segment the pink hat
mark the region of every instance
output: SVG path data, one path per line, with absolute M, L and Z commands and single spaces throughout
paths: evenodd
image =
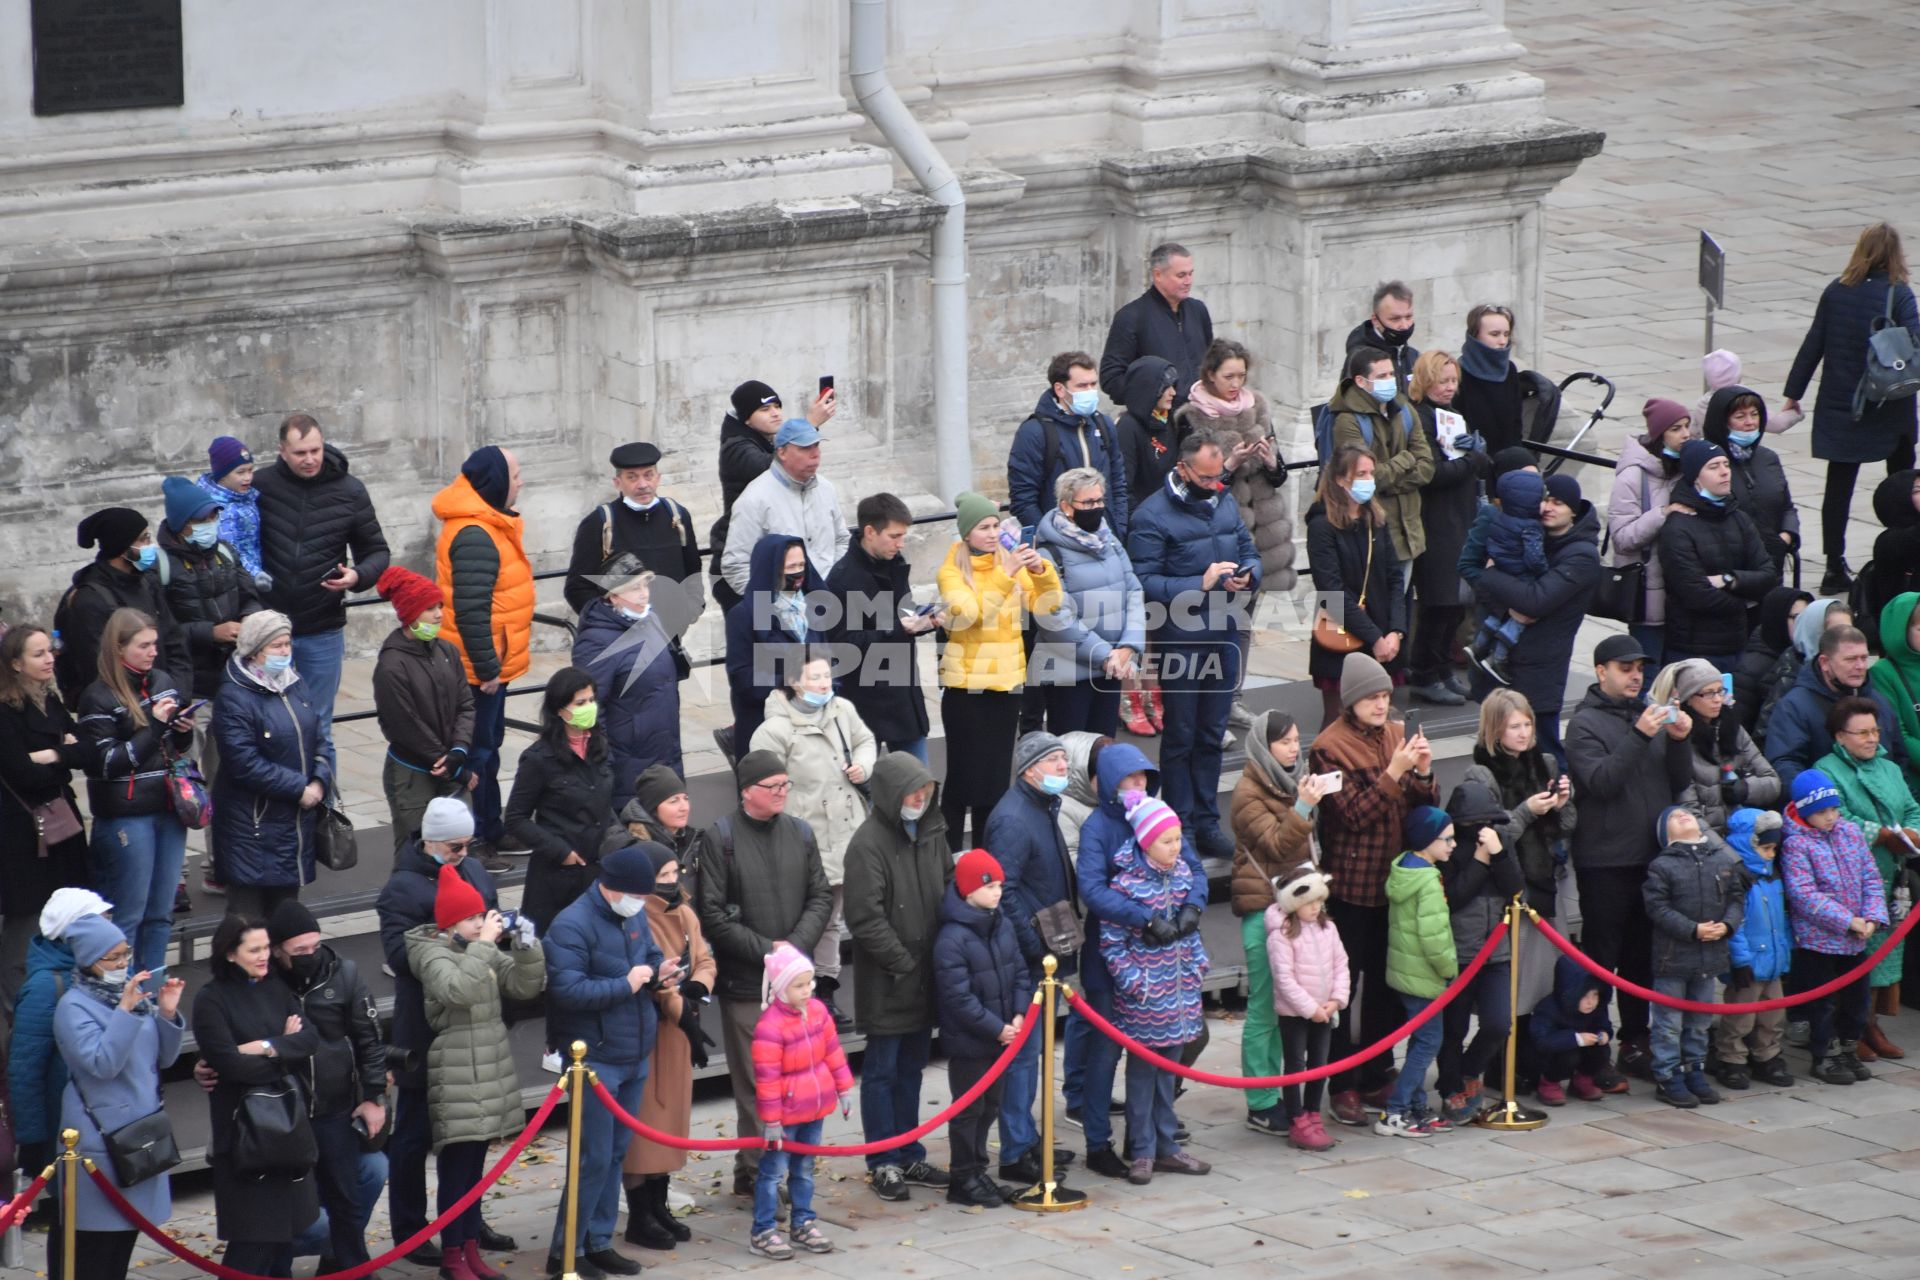
M 1160 800 L 1150 797 L 1145 797 L 1127 812 L 1127 817 L 1134 833 L 1136 842 L 1143 851 L 1149 848 L 1157 837 L 1170 828 L 1177 829 L 1181 826 L 1179 818 L 1167 804 Z
M 766 1008 L 783 997 L 786 990 L 798 976 L 814 971 L 815 966 L 809 956 L 788 944 L 780 943 L 765 957 L 761 1007 Z
M 1735 353 L 1725 349 L 1716 349 L 1702 357 L 1702 370 L 1705 382 L 1710 390 L 1718 390 L 1737 383 L 1741 375 L 1741 361 Z

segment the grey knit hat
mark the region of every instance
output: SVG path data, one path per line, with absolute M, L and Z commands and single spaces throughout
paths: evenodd
M 1383 692 L 1390 692 L 1393 686 L 1391 677 L 1377 660 L 1363 651 L 1357 650 L 1346 655 L 1343 661 L 1339 686 L 1339 692 L 1343 708 L 1350 708 L 1361 699 Z
M 1021 736 L 1015 744 L 1013 759 L 1013 769 L 1016 776 L 1020 775 L 1046 756 L 1057 751 L 1065 753 L 1066 745 L 1059 737 L 1043 731 L 1034 731 Z

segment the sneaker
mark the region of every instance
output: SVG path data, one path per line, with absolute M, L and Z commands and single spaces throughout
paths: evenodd
M 1469 650 L 1469 656 L 1472 663 L 1498 685 L 1508 686 L 1510 681 L 1505 662 L 1499 658 L 1488 654 L 1483 654 L 1477 647 Z
M 1082 1107 L 1067 1107 L 1063 1113 L 1064 1122 L 1076 1128 L 1084 1129 L 1084 1112 Z
M 1696 1064 L 1685 1072 L 1684 1079 L 1686 1088 L 1702 1105 L 1718 1105 L 1722 1100 L 1721 1095 L 1713 1089 L 1704 1070 Z
M 1478 1115 L 1483 1105 L 1481 1080 L 1472 1080 L 1466 1082 L 1461 1092 L 1448 1096 L 1443 1103 L 1443 1114 L 1456 1125 L 1469 1123 Z
M 1604 1094 L 1620 1095 L 1629 1092 L 1630 1086 L 1628 1080 L 1617 1072 L 1611 1065 L 1606 1065 L 1591 1078 L 1595 1086 Z
M 1251 728 L 1253 719 L 1252 714 L 1242 701 L 1236 700 L 1230 707 L 1228 722 L 1228 728 L 1237 732 L 1244 733 Z
M 1809 1074 L 1814 1079 L 1826 1084 L 1841 1086 L 1849 1086 L 1856 1082 L 1853 1072 L 1837 1054 L 1826 1058 L 1813 1060 Z
M 1373 1131 L 1376 1135 L 1386 1137 L 1425 1138 L 1429 1136 L 1428 1130 L 1423 1127 L 1418 1117 L 1407 1113 L 1394 1113 L 1389 1112 L 1381 1115 L 1373 1124 Z
M 1842 1041 L 1840 1045 L 1837 1057 L 1852 1074 L 1855 1080 L 1863 1082 L 1873 1078 L 1873 1074 L 1861 1061 L 1857 1055 L 1855 1043 Z
M 1287 1135 L 1289 1143 L 1297 1149 L 1309 1151 L 1325 1151 L 1335 1145 L 1335 1141 L 1326 1132 L 1319 1116 L 1303 1112 L 1290 1123 Z
M 1155 1163 L 1153 1159 L 1144 1157 L 1131 1160 L 1128 1166 L 1127 1179 L 1130 1184 L 1143 1186 L 1151 1184 Z
M 549 1050 L 543 1054 L 541 1061 L 541 1068 L 548 1073 L 558 1075 L 563 1073 L 565 1069 L 561 1055 L 558 1050 Z
M 1606 1095 L 1592 1076 L 1576 1073 L 1572 1078 L 1569 1089 L 1573 1096 L 1585 1102 L 1598 1102 Z
M 945 1197 L 948 1203 L 969 1207 L 995 1208 L 1003 1206 L 1009 1199 L 1001 1187 L 986 1176 L 983 1171 L 953 1183 L 946 1188 Z
M 1292 1127 L 1287 1118 L 1283 1107 L 1277 1105 L 1265 1110 L 1248 1112 L 1245 1119 L 1245 1126 L 1253 1131 L 1273 1136 L 1290 1136 Z
M 815 1221 L 810 1221 L 790 1233 L 792 1243 L 811 1253 L 822 1254 L 832 1252 L 834 1247 L 830 1239 L 820 1230 Z
M 1431 1134 L 1452 1132 L 1455 1126 L 1442 1114 L 1421 1109 L 1412 1113 L 1413 1117 L 1424 1131 Z
M 1183 1143 L 1191 1141 L 1191 1133 L 1185 1124 L 1175 1116 L 1173 1136 L 1176 1142 Z
M 226 888 L 224 884 L 214 879 L 211 873 L 203 874 L 201 885 L 202 891 L 210 895 L 224 897 L 226 893 Z
M 182 881 L 177 887 L 173 907 L 173 914 L 177 916 L 190 915 L 193 909 L 193 903 L 189 895 L 186 883 Z
M 1153 1171 L 1198 1176 L 1211 1173 L 1211 1165 L 1184 1152 L 1177 1152 L 1171 1155 L 1157 1157 L 1151 1162 Z
M 1751 1076 L 1745 1064 L 1724 1062 L 1716 1060 L 1708 1064 L 1708 1073 L 1728 1089 L 1736 1091 L 1744 1091 L 1751 1087 Z
M 1566 1092 L 1560 1083 L 1552 1080 L 1543 1079 L 1538 1082 L 1535 1092 L 1538 1099 L 1543 1105 L 1551 1107 L 1560 1107 L 1565 1105 L 1567 1100 Z
M 751 1236 L 749 1248 L 753 1254 L 775 1260 L 791 1260 L 794 1256 L 793 1249 L 777 1229 L 770 1229 Z
M 924 1161 L 915 1161 L 910 1163 L 901 1171 L 907 1184 L 942 1190 L 951 1185 L 951 1179 L 949 1173 Z
M 1761 1082 L 1778 1087 L 1788 1087 L 1794 1083 L 1794 1078 L 1781 1055 L 1762 1062 L 1751 1063 L 1751 1073 L 1753 1078 Z
M 1804 1048 L 1810 1045 L 1810 1023 L 1805 1020 L 1789 1020 L 1786 1025 L 1783 1035 L 1784 1041 L 1787 1045 Z
M 1653 1064 L 1650 1049 L 1643 1043 L 1629 1041 L 1622 1043 L 1619 1052 L 1618 1071 L 1624 1076 L 1637 1076 L 1657 1083 L 1653 1073 Z
M 1410 686 L 1409 692 L 1413 698 L 1436 705 L 1447 706 L 1461 706 L 1467 699 L 1443 681 Z
M 734 730 L 732 724 L 712 731 L 712 736 L 717 748 L 727 762 L 730 768 L 736 767 L 737 762 L 734 747 Z
M 1104 1145 L 1088 1150 L 1085 1166 L 1087 1171 L 1109 1178 L 1118 1179 L 1127 1177 L 1129 1172 L 1128 1164 L 1116 1154 L 1110 1145 Z
M 496 850 L 492 844 L 482 841 L 475 841 L 469 848 L 469 856 L 474 857 L 480 866 L 491 873 L 505 872 L 512 869 L 513 864 Z
M 1335 1093 L 1331 1100 L 1331 1108 L 1336 1122 L 1345 1125 L 1357 1127 L 1364 1126 L 1369 1123 L 1367 1110 L 1358 1091 L 1346 1090 Z
M 1662 1102 L 1680 1109 L 1694 1109 L 1700 1105 L 1700 1100 L 1687 1087 L 1683 1078 L 1677 1075 L 1663 1080 L 1657 1080 L 1655 1096 Z
M 1193 837 L 1196 848 L 1202 857 L 1226 860 L 1233 858 L 1235 852 L 1234 841 L 1217 825 L 1200 828 Z
M 1458 672 L 1448 674 L 1443 683 L 1450 689 L 1462 697 L 1463 702 L 1471 696 L 1471 686 Z
M 870 1174 L 870 1183 L 877 1196 L 884 1201 L 901 1202 L 910 1199 L 910 1194 L 903 1171 L 900 1166 L 889 1164 L 875 1167 Z
M 381 971 L 387 978 L 395 978 L 396 975 L 390 963 L 383 961 L 380 966 Z

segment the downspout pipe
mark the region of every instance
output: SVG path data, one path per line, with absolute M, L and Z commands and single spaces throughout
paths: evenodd
M 968 429 L 968 311 L 965 229 L 966 200 L 959 180 L 887 78 L 886 61 L 888 0 L 850 0 L 849 78 L 860 107 L 929 195 L 944 211 L 933 232 L 931 262 L 934 425 L 936 474 L 941 497 L 950 502 L 958 493 L 973 488 L 973 465 Z

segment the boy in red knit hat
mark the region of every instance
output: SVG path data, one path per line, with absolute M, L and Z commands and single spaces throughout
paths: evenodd
M 396 858 L 418 831 L 427 804 L 435 798 L 454 795 L 470 805 L 469 793 L 478 778 L 467 767 L 474 726 L 473 699 L 457 649 L 438 637 L 443 613 L 442 593 L 433 581 L 397 565 L 380 574 L 378 593 L 393 605 L 400 624 L 383 641 L 372 680 L 377 720 L 389 747 L 383 766 L 383 788 L 388 801 Z M 493 871 L 507 866 L 482 851 L 481 863 Z

